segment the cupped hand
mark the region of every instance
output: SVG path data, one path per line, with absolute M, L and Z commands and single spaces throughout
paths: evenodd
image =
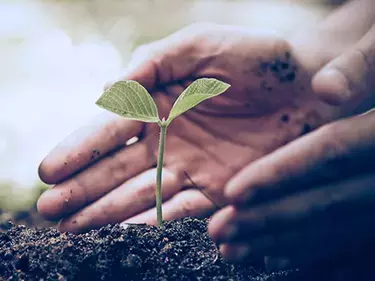
M 160 111 L 159 116 L 166 116 L 175 99 L 192 80 L 202 77 L 214 77 L 231 84 L 231 88 L 224 94 L 204 103 L 176 119 L 168 129 L 164 162 L 163 191 L 163 211 L 165 220 L 188 216 L 205 216 L 228 203 L 222 193 L 228 180 L 247 164 L 340 115 L 340 108 L 331 106 L 319 100 L 310 87 L 313 70 L 304 63 L 301 54 L 279 36 L 271 32 L 248 30 L 236 27 L 203 24 L 190 26 L 160 41 L 139 48 L 134 54 L 124 78 L 136 80 L 145 86 L 152 94 Z M 158 126 L 126 120 L 106 112 L 90 125 L 80 129 L 59 145 L 43 160 L 39 170 L 41 179 L 47 183 L 56 185 L 42 195 L 38 202 L 38 210 L 45 217 L 51 219 L 61 219 L 60 230 L 65 231 L 79 232 L 111 223 L 124 222 L 137 222 L 156 223 L 154 187 L 158 136 Z M 130 146 L 125 143 L 133 137 L 139 137 L 138 141 Z
M 337 256 L 346 251 L 361 250 L 360 242 L 367 243 L 368 234 L 373 231 L 374 225 L 369 216 L 373 212 L 375 172 L 372 164 L 374 160 L 375 120 L 374 111 L 368 114 L 326 125 L 306 136 L 296 140 L 257 161 L 251 163 L 228 182 L 225 192 L 228 200 L 232 206 L 221 211 L 214 216 L 209 228 L 213 238 L 223 243 L 223 255 L 230 259 L 240 259 L 245 255 L 260 255 L 289 256 L 297 264 L 306 264 L 329 257 Z M 375 103 L 374 87 L 375 65 L 375 25 L 370 25 L 368 31 L 356 42 L 348 46 L 317 70 L 312 79 L 312 87 L 315 94 L 328 103 L 351 108 L 358 112 Z M 355 109 L 361 103 L 366 106 Z
M 253 257 L 269 256 L 276 257 L 288 257 L 294 266 L 306 266 L 326 260 L 337 259 L 345 254 L 346 259 L 361 257 L 360 252 L 373 243 L 373 235 L 375 228 L 373 213 L 375 209 L 375 169 L 373 164 L 375 160 L 375 110 L 366 114 L 348 119 L 344 119 L 324 126 L 309 134 L 294 141 L 249 165 L 229 181 L 225 193 L 232 205 L 223 209 L 214 215 L 208 228 L 213 239 L 222 244 L 222 253 L 227 259 L 240 260 L 246 256 Z

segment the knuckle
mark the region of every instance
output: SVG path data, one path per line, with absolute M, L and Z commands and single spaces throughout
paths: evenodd
M 103 137 L 105 137 L 105 139 L 109 139 L 116 140 L 117 143 L 121 143 L 123 141 L 123 137 L 120 129 L 121 127 L 122 120 L 119 118 L 117 118 L 107 124 L 106 123 L 103 129 L 104 133 Z
M 180 207 L 183 215 L 186 216 L 190 217 L 194 216 L 194 211 L 193 213 L 194 207 L 193 209 L 193 204 L 190 200 L 186 200 L 182 202 Z
M 155 187 L 153 184 L 149 184 L 144 186 L 143 187 L 136 191 L 136 197 L 139 202 L 149 202 L 153 200 L 155 191 Z

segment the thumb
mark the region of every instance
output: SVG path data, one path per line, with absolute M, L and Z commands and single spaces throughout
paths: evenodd
M 312 87 L 315 93 L 324 101 L 332 105 L 341 105 L 350 102 L 351 106 L 356 106 L 371 95 L 371 92 L 374 91 L 375 79 L 375 24 L 358 43 L 331 61 L 315 74 L 312 81 Z
M 171 83 L 175 81 L 179 81 L 185 78 L 190 77 L 197 68 L 199 64 L 199 57 L 200 53 L 199 46 L 199 36 L 200 32 L 199 25 L 192 25 L 158 41 L 138 47 L 133 53 L 129 63 L 123 74 L 118 79 L 106 84 L 106 89 L 115 82 L 121 80 L 136 80 L 151 92 L 157 85 Z
M 126 68 L 121 74 L 105 84 L 104 89 L 106 90 L 113 84 L 118 81 L 125 80 L 134 80 L 140 83 L 149 90 L 153 89 L 158 79 L 158 73 L 159 65 L 155 63 L 161 60 L 156 58 L 163 55 L 162 51 L 160 47 L 157 47 L 157 41 L 149 44 L 140 46 L 133 51 L 131 58 Z M 156 51 L 160 48 L 160 53 L 158 56 Z

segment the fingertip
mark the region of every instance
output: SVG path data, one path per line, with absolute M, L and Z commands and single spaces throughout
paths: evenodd
M 68 161 L 64 156 L 66 153 L 65 149 L 60 146 L 60 144 L 51 150 L 48 154 L 41 162 L 38 168 L 38 175 L 41 181 L 45 183 L 50 185 L 52 184 L 56 184 L 65 178 L 69 176 L 76 167 L 82 163 L 82 157 L 75 161 L 76 162 Z
M 219 248 L 221 254 L 223 258 L 227 261 L 242 261 L 242 260 L 250 255 L 250 251 L 251 249 L 249 245 L 243 244 L 234 245 L 226 244 L 221 244 Z
M 50 219 L 54 218 L 53 213 L 50 207 L 49 200 L 49 191 L 45 191 L 39 198 L 37 202 L 37 209 L 38 213 L 44 218 L 46 219 Z
M 247 189 L 246 191 L 242 188 L 241 187 L 241 183 L 240 183 L 235 179 L 229 181 L 224 190 L 224 195 L 226 199 L 229 204 L 240 205 L 241 205 L 245 204 L 247 200 L 250 195 Z
M 341 71 L 337 69 L 332 67 L 327 67 L 329 68 L 324 68 L 315 75 L 312 80 L 312 88 L 314 92 L 318 95 L 320 99 L 329 104 L 335 106 L 341 105 L 349 100 L 351 96 L 349 88 L 349 83 L 345 75 Z
M 230 203 L 234 203 L 238 197 L 238 191 L 235 187 L 235 184 L 232 183 L 232 181 L 229 181 L 225 187 L 224 190 L 224 195 L 228 202 Z
M 236 231 L 235 227 L 231 224 L 229 224 L 229 222 L 234 220 L 236 216 L 236 211 L 234 207 L 232 206 L 228 206 L 214 214 L 214 215 L 211 219 L 208 226 L 208 232 L 210 236 L 213 241 L 222 241 L 224 237 L 232 236 L 234 235 Z
M 38 175 L 41 181 L 45 183 L 46 184 L 56 184 L 58 180 L 58 178 L 56 175 L 55 170 L 52 164 L 47 157 L 41 162 L 38 168 Z
M 57 229 L 61 232 L 68 232 L 78 234 L 86 232 L 92 229 L 101 227 L 103 225 L 96 225 L 92 224 L 92 221 L 90 217 L 85 215 L 76 213 L 68 217 L 66 217 L 60 220 L 57 226 Z
M 62 210 L 63 208 L 63 203 L 67 204 L 69 199 L 64 199 L 64 194 L 57 191 L 52 188 L 52 189 L 45 191 L 39 198 L 37 202 L 37 209 L 39 214 L 44 218 L 48 220 L 55 220 L 59 218 Z

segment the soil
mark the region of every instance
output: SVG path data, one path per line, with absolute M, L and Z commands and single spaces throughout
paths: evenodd
M 368 251 L 349 258 L 343 255 L 330 262 L 325 262 L 308 269 L 271 272 L 266 272 L 263 260 L 257 262 L 244 260 L 242 264 L 229 264 L 222 259 L 216 246 L 209 237 L 206 231 L 208 221 L 189 218 L 175 221 L 165 222 L 162 228 L 144 225 L 130 225 L 126 228 L 116 225 L 108 225 L 99 229 L 83 234 L 59 233 L 55 228 L 35 228 L 36 225 L 46 227 L 54 224 L 44 221 L 34 209 L 29 212 L 0 212 L 0 280 L 50 281 L 87 280 L 93 281 L 120 280 L 158 280 L 219 280 L 282 281 L 356 281 L 375 280 L 372 270 L 373 256 L 375 245 L 368 247 Z M 18 224 L 8 222 L 10 218 Z M 17 225 L 21 223 L 28 225 Z
M 9 223 L 0 236 L 0 280 L 56 280 L 60 281 L 75 280 L 202 280 L 234 280 L 272 281 L 287 280 L 290 272 L 284 271 L 266 274 L 259 264 L 256 270 L 254 266 L 236 265 L 230 264 L 223 261 L 216 246 L 206 233 L 207 221 L 189 218 L 176 221 L 166 222 L 162 228 L 144 225 L 130 225 L 126 228 L 116 225 L 109 225 L 97 230 L 93 230 L 85 234 L 60 233 L 53 228 L 35 229 Z

